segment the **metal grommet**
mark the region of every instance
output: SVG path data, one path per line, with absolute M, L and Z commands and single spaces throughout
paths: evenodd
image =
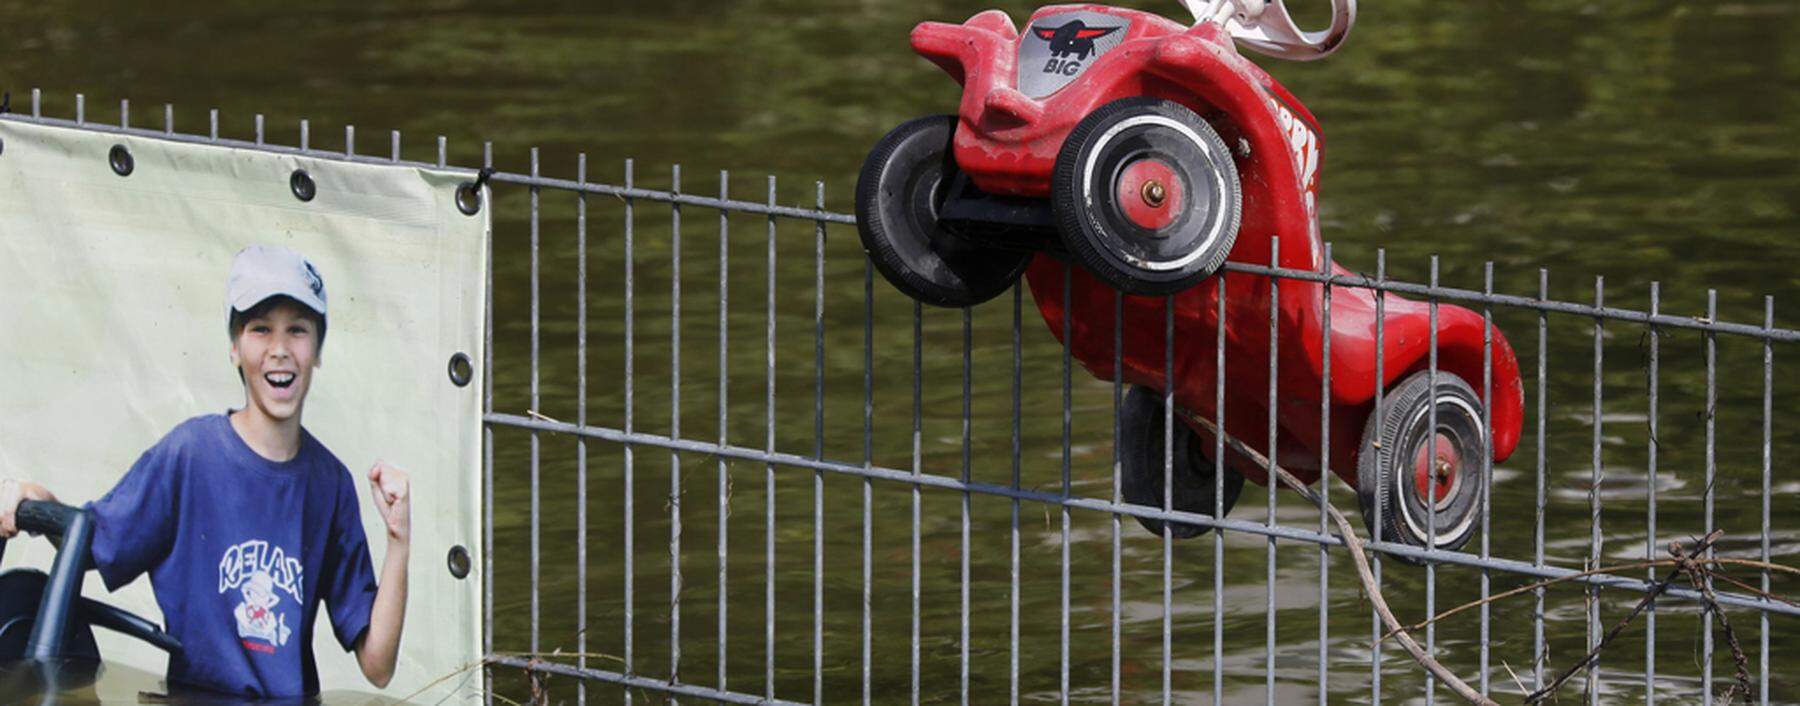
M 449 551 L 447 557 L 447 567 L 450 574 L 458 580 L 466 578 L 472 569 L 472 561 L 468 550 L 461 545 L 455 545 Z
M 290 178 L 290 187 L 293 194 L 297 199 L 303 202 L 310 202 L 316 195 L 316 184 L 307 172 L 303 169 L 295 169 Z
M 120 176 L 129 176 L 134 170 L 135 166 L 134 159 L 128 149 L 123 144 L 114 144 L 109 153 L 109 160 L 112 170 Z
M 451 356 L 448 365 L 448 374 L 452 383 L 458 387 L 465 387 L 471 382 L 474 372 L 471 358 L 466 353 L 458 352 Z
M 455 202 L 458 209 L 466 215 L 473 216 L 480 212 L 482 202 L 481 191 L 475 182 L 465 182 L 458 186 L 455 195 Z

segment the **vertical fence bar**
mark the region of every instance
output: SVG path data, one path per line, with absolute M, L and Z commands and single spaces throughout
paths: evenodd
M 166 135 L 174 135 L 174 110 L 172 104 L 164 104 L 164 129 Z
M 1060 585 L 1061 593 L 1060 616 L 1060 678 L 1059 703 L 1068 706 L 1070 683 L 1070 511 L 1067 502 L 1071 496 L 1071 427 L 1072 423 L 1071 348 L 1065 343 L 1062 349 L 1062 361 L 1061 498 L 1065 501 L 1061 506 L 1061 568 Z M 1070 305 L 1071 269 L 1065 266 L 1063 272 L 1062 306 L 1062 329 L 1067 337 L 1070 328 Z
M 921 543 L 921 487 L 916 481 L 922 476 L 922 412 L 923 326 L 922 304 L 915 299 L 913 303 L 913 343 L 911 470 L 914 481 L 910 488 L 911 500 L 911 590 L 910 594 L 911 626 L 909 646 L 910 686 L 911 704 L 918 705 L 920 697 L 920 668 L 921 578 L 920 565 Z
M 41 107 L 41 89 L 37 88 L 33 88 L 31 92 L 31 109 L 33 118 L 42 118 Z
M 395 162 L 401 161 L 402 153 L 402 135 L 400 130 L 392 130 L 390 134 L 390 161 Z
M 722 455 L 718 461 L 718 538 L 717 542 L 718 570 L 718 615 L 717 674 L 718 689 L 723 692 L 728 690 L 728 560 L 731 481 L 728 463 Z M 719 446 L 724 447 L 729 444 L 728 408 L 729 368 L 728 352 L 729 348 L 728 316 L 729 308 L 729 209 L 721 208 L 719 212 L 719 267 L 718 280 L 719 310 L 718 323 L 719 353 L 718 412 Z M 719 198 L 722 203 L 729 199 L 729 171 L 720 170 Z
M 623 445 L 623 573 L 624 577 L 623 598 L 624 627 L 623 632 L 623 672 L 628 676 L 634 676 L 634 536 L 634 486 L 635 462 L 633 446 L 628 442 Z M 624 369 L 623 379 L 624 397 L 624 431 L 627 437 L 634 433 L 635 351 L 635 322 L 634 311 L 635 277 L 634 257 L 635 201 L 627 196 L 623 201 L 624 211 Z M 634 162 L 628 158 L 624 164 L 624 185 L 628 190 L 634 187 Z M 631 691 L 625 688 L 622 698 L 628 706 L 631 702 Z
M 775 700 L 775 674 L 776 534 L 776 480 L 774 463 L 765 463 L 765 558 L 765 700 Z M 772 455 L 776 447 L 775 407 L 776 391 L 776 268 L 777 258 L 776 243 L 777 217 L 771 213 L 767 218 L 766 371 L 766 453 Z M 767 205 L 773 209 L 777 201 L 777 179 L 769 175 L 767 187 Z
M 1022 316 L 1022 284 L 1014 283 L 1013 293 L 1011 330 L 1012 362 L 1012 396 L 1011 475 L 1009 488 L 1017 492 L 1021 488 L 1022 417 L 1022 357 L 1021 338 Z M 1019 703 L 1019 625 L 1020 539 L 1019 524 L 1020 502 L 1015 494 L 1010 500 L 1009 613 L 1009 703 L 1014 706 Z
M 1601 444 L 1604 424 L 1603 399 L 1603 352 L 1604 318 L 1597 315 L 1594 320 L 1593 337 L 1593 398 L 1592 467 L 1589 494 L 1591 517 L 1591 538 L 1588 570 L 1601 566 L 1603 552 L 1602 517 L 1602 485 L 1604 481 Z M 1588 649 L 1593 650 L 1600 640 L 1600 608 L 1598 587 L 1591 585 L 1587 588 Z M 1600 680 L 1600 655 L 1594 655 L 1587 670 L 1587 700 L 1589 704 L 1598 704 Z M 1595 312 L 1602 311 L 1604 306 L 1604 277 L 1597 277 L 1595 281 Z
M 1215 393 L 1213 409 L 1215 426 L 1214 463 L 1214 503 L 1212 512 L 1215 519 L 1224 517 L 1225 432 L 1226 426 L 1224 400 L 1225 376 L 1225 345 L 1227 285 L 1227 272 L 1221 270 L 1215 274 L 1217 281 L 1217 294 L 1215 298 Z M 1223 559 L 1224 531 L 1215 527 L 1211 533 L 1213 538 L 1213 635 L 1212 686 L 1214 706 L 1223 704 L 1224 567 Z M 1116 338 L 1115 349 L 1119 346 Z
M 925 473 L 922 439 L 925 434 L 925 306 L 914 299 L 913 304 L 913 586 L 913 639 L 910 652 L 913 680 L 913 705 L 918 706 L 918 624 L 920 620 L 920 606 L 917 601 L 920 590 L 920 573 L 918 569 L 920 550 L 920 485 L 917 480 Z
M 219 110 L 215 108 L 209 110 L 209 138 L 213 141 L 217 141 L 220 135 L 219 120 Z
M 353 125 L 345 125 L 345 153 L 346 157 L 355 157 L 355 129 Z
M 441 168 L 447 166 L 447 137 L 440 135 L 437 138 L 437 166 Z M 257 134 L 258 144 L 262 144 L 263 134 L 263 123 L 260 113 L 257 117 Z
M 1174 347 L 1174 296 L 1163 298 L 1163 324 L 1164 346 L 1162 421 L 1164 434 L 1162 439 L 1163 495 L 1161 507 L 1165 514 L 1173 509 L 1173 456 L 1174 392 L 1173 369 Z M 1172 603 L 1173 523 L 1165 518 L 1160 523 L 1162 530 L 1162 685 L 1164 706 L 1172 705 L 1172 636 L 1173 618 Z
M 1429 286 L 1432 293 L 1428 299 L 1428 383 L 1426 440 L 1434 454 L 1438 426 L 1437 393 L 1439 365 L 1438 342 L 1439 301 L 1436 292 L 1440 284 L 1439 278 L 1440 268 L 1439 257 L 1435 254 L 1430 257 Z M 1426 546 L 1433 551 L 1437 550 L 1436 504 L 1437 472 L 1427 472 L 1427 539 Z M 1436 562 L 1428 559 L 1425 563 L 1425 616 L 1436 616 Z M 1427 671 L 1425 685 L 1425 703 L 1429 706 L 1435 702 L 1436 679 Z M 1427 624 L 1426 653 L 1435 657 L 1435 645 L 1436 623 Z
M 1121 473 L 1122 456 L 1120 446 L 1122 427 L 1120 419 L 1123 397 L 1122 357 L 1123 295 L 1115 290 L 1113 300 L 1114 323 L 1113 332 L 1113 445 L 1111 469 L 1112 475 L 1112 501 L 1115 505 L 1123 503 Z M 1112 552 L 1111 597 L 1112 601 L 1111 622 L 1111 703 L 1121 703 L 1121 590 L 1122 516 L 1116 512 L 1111 514 Z M 1064 263 L 1064 269 L 1072 266 Z
M 862 468 L 873 468 L 875 464 L 875 265 L 865 262 L 862 266 Z M 875 550 L 875 494 L 868 477 L 862 478 L 862 702 L 869 703 L 869 655 L 869 633 L 873 624 L 870 617 Z
M 1539 308 L 1538 315 L 1537 357 L 1536 462 L 1534 549 L 1534 566 L 1541 568 L 1545 563 L 1546 463 L 1547 441 L 1546 435 L 1547 391 L 1547 311 Z M 1544 688 L 1545 635 L 1544 630 L 1545 588 L 1534 588 L 1535 604 L 1533 615 L 1533 659 L 1534 691 Z M 1538 298 L 1540 302 L 1548 302 L 1548 269 L 1539 269 Z
M 681 606 L 680 599 L 682 584 L 681 561 L 681 501 L 682 497 L 680 455 L 675 449 L 669 451 L 670 467 L 670 487 L 668 503 L 670 518 L 669 551 L 670 561 L 670 641 L 669 682 L 679 684 Z M 679 201 L 671 200 L 671 255 L 671 347 L 670 356 L 671 382 L 671 439 L 681 439 L 681 209 Z M 671 193 L 681 195 L 681 165 L 672 166 Z
M 867 706 L 871 703 L 872 650 L 872 567 L 873 521 L 872 479 L 864 477 L 863 488 L 862 640 L 861 650 L 862 672 L 862 703 Z M 864 269 L 864 309 L 865 319 L 864 334 L 863 419 L 863 465 L 865 469 L 873 468 L 873 401 L 874 289 L 874 274 L 872 261 L 866 261 Z
M 1378 414 L 1383 408 L 1383 395 L 1386 384 L 1385 369 L 1385 332 L 1386 268 L 1385 248 L 1377 248 L 1377 258 L 1375 308 L 1376 313 L 1374 369 L 1376 382 L 1373 409 Z M 1377 610 L 1371 609 L 1373 648 L 1371 663 L 1371 701 L 1376 706 L 1381 703 L 1382 621 Z M 1378 591 L 1382 584 L 1382 552 L 1374 552 L 1370 557 L 1372 578 Z M 1387 492 L 1377 492 L 1375 503 L 1376 517 L 1381 517 L 1385 511 Z M 1376 543 L 1383 541 L 1382 522 L 1377 522 L 1371 534 L 1372 541 Z M 1385 429 L 1377 429 L 1378 438 L 1385 433 Z
M 85 124 L 85 95 L 77 92 L 76 97 L 76 123 L 79 125 Z
M 540 653 L 540 619 L 541 615 L 540 568 L 541 491 L 540 486 L 540 432 L 532 429 L 530 441 L 530 650 L 534 655 Z M 540 396 L 540 188 L 534 184 L 529 188 L 530 208 L 530 410 L 541 415 Z M 539 175 L 539 150 L 533 147 L 530 152 L 531 175 L 535 180 Z
M 587 367 L 587 194 L 584 188 L 576 190 L 577 222 L 577 270 L 576 274 L 577 314 L 577 425 L 585 429 L 588 424 Z M 588 524 L 587 503 L 588 481 L 588 449 L 586 436 L 577 434 L 577 560 L 576 565 L 577 599 L 576 616 L 577 626 L 577 667 L 585 669 L 587 660 L 587 544 Z M 577 182 L 585 188 L 587 173 L 587 154 L 579 153 L 577 161 Z M 580 680 L 577 687 L 577 703 L 585 706 L 586 680 Z M 393 157 L 396 162 L 400 157 L 399 131 L 394 131 Z
M 1710 535 L 1715 527 L 1714 503 L 1716 465 L 1715 461 L 1716 373 L 1716 333 L 1707 329 L 1703 334 L 1705 348 L 1706 382 L 1704 414 L 1705 434 L 1704 536 Z M 1704 622 L 1702 639 L 1702 657 L 1703 665 L 1702 684 L 1704 702 L 1710 706 L 1713 700 L 1713 659 L 1714 655 L 1713 626 L 1713 615 L 1710 609 L 1703 608 Z M 1706 321 L 1717 322 L 1717 289 L 1708 289 Z M 1709 561 L 1715 555 L 1710 546 L 1707 553 Z M 1709 577 L 1705 583 L 1710 590 L 1711 582 Z
M 260 146 L 265 144 L 266 137 L 265 135 L 266 125 L 265 116 L 259 113 L 254 116 L 254 138 L 255 144 Z M 440 151 L 440 157 L 437 165 L 441 168 L 447 166 L 442 149 L 444 141 L 443 137 L 439 135 Z
M 1332 244 L 1325 243 L 1320 269 L 1320 274 L 1328 278 L 1320 287 L 1322 316 L 1321 329 L 1326 335 L 1322 335 L 1322 373 L 1320 387 L 1320 430 L 1319 533 L 1326 537 L 1328 530 L 1329 489 L 1331 484 L 1330 433 L 1331 405 L 1331 359 L 1332 303 L 1331 282 Z M 1319 570 L 1318 683 L 1318 697 L 1320 706 L 1327 706 L 1329 691 L 1327 646 L 1329 638 L 1329 563 L 1328 545 L 1321 543 L 1318 547 Z
M 1649 437 L 1647 448 L 1647 500 L 1645 561 L 1655 560 L 1657 556 L 1658 455 L 1660 450 L 1659 426 L 1660 328 L 1652 322 L 1647 331 L 1648 343 L 1647 381 L 1648 395 L 1647 421 Z M 1645 698 L 1647 706 L 1654 706 L 1656 694 L 1656 604 L 1653 600 L 1645 606 Z M 1650 285 L 1650 316 L 1652 321 L 1660 314 L 1660 282 L 1653 281 Z M 1648 567 L 1645 573 L 1649 580 L 1656 580 L 1657 567 Z
M 961 500 L 960 568 L 959 663 L 959 703 L 963 706 L 969 705 L 970 653 L 970 604 L 971 494 L 966 488 L 972 477 L 972 309 L 965 307 L 962 311 L 962 435 L 961 481 L 966 485 Z
M 1492 436 L 1493 378 L 1493 341 L 1492 306 L 1489 300 L 1484 300 L 1482 310 L 1483 348 L 1481 392 L 1482 408 L 1481 430 L 1482 473 L 1480 481 L 1481 515 L 1481 532 L 1480 555 L 1484 561 L 1491 558 L 1490 534 L 1491 496 L 1493 466 Z M 1488 696 L 1490 689 L 1490 609 L 1487 602 L 1490 592 L 1490 569 L 1484 565 L 1479 576 L 1481 605 L 1480 609 L 1479 688 L 1482 696 Z M 1492 261 L 1486 261 L 1483 271 L 1483 294 L 1490 299 L 1494 293 L 1494 269 Z
M 814 705 L 823 703 L 823 589 L 824 573 L 823 538 L 824 470 L 814 470 L 814 542 L 813 699 Z M 825 407 L 824 384 L 824 261 L 825 224 L 822 218 L 815 222 L 815 459 L 824 460 L 824 413 Z M 816 182 L 815 208 L 821 215 L 824 210 L 824 182 Z
M 310 150 L 310 125 L 308 120 L 302 119 L 299 124 L 300 137 L 299 142 L 299 148 L 300 152 L 304 153 Z M 491 142 L 484 144 L 484 155 L 491 152 Z M 216 109 L 212 113 L 211 121 L 216 124 Z M 491 163 L 485 163 L 483 167 L 492 168 Z M 490 159 L 484 156 L 484 163 Z
M 130 129 L 129 99 L 122 99 L 120 102 L 120 125 L 121 129 Z
M 485 654 L 494 654 L 493 625 L 494 608 L 493 604 L 494 506 L 494 434 L 491 424 L 483 424 L 484 451 L 483 468 L 483 550 L 482 554 L 483 610 L 483 648 Z M 493 360 L 495 354 L 493 312 L 494 273 L 493 240 L 490 232 L 484 247 L 485 270 L 484 303 L 483 409 L 484 415 L 493 413 Z M 484 706 L 493 706 L 492 674 L 490 670 L 483 669 Z M 492 166 L 492 143 L 485 143 L 483 151 L 484 168 Z
M 1762 530 L 1761 534 L 1760 559 L 1766 564 L 1772 561 L 1771 548 L 1772 517 L 1771 511 L 1773 388 L 1773 341 L 1765 336 L 1763 343 L 1763 420 L 1761 487 Z M 1758 693 L 1762 704 L 1766 706 L 1769 702 L 1770 648 L 1770 623 L 1768 611 L 1759 611 L 1759 676 Z M 1766 295 L 1764 328 L 1766 333 L 1774 329 L 1774 298 Z M 1761 572 L 1762 603 L 1768 604 L 1771 585 L 1771 572 L 1765 567 Z
M 1267 414 L 1267 445 L 1268 465 L 1272 469 L 1278 465 L 1277 437 L 1279 320 L 1280 300 L 1280 277 L 1272 273 L 1269 278 L 1268 365 Z M 1274 668 L 1276 641 L 1276 607 L 1274 586 L 1277 573 L 1277 548 L 1275 535 L 1271 532 L 1266 539 L 1265 612 L 1265 703 L 1274 706 Z M 1278 484 L 1271 469 L 1266 480 L 1267 511 L 1266 526 L 1272 529 L 1276 524 Z M 1270 268 L 1280 268 L 1280 237 L 1271 238 Z

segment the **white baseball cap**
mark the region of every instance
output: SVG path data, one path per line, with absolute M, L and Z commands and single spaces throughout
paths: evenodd
M 245 312 L 271 297 L 286 296 L 315 311 L 323 320 L 327 313 L 327 301 L 324 283 L 315 266 L 300 254 L 286 247 L 265 245 L 251 245 L 236 253 L 231 266 L 226 292 L 227 318 L 234 312 Z

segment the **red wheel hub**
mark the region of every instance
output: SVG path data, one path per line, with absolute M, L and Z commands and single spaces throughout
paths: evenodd
M 1135 225 L 1151 231 L 1158 231 L 1172 225 L 1185 207 L 1183 186 L 1174 169 L 1160 159 L 1148 158 L 1136 161 L 1125 167 L 1118 178 L 1114 197 L 1125 217 Z
M 1443 502 L 1450 496 L 1460 471 L 1460 455 L 1453 439 L 1443 434 L 1437 434 L 1432 445 L 1421 444 L 1414 456 L 1413 468 L 1416 494 L 1420 502 L 1441 507 Z M 1432 495 L 1434 481 L 1435 485 L 1435 501 L 1428 500 Z

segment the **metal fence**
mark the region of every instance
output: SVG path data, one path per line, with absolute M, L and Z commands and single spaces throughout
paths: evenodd
M 1048 700 L 1210 702 L 1439 698 L 1444 692 L 1381 637 L 1350 576 L 1330 571 L 1344 544 L 1319 505 L 1269 487 L 1264 518 L 1225 518 L 1124 503 L 1117 482 L 1119 381 L 1077 384 L 1069 352 L 1025 325 L 1024 291 L 974 310 L 925 310 L 889 291 L 858 253 L 850 215 L 826 209 L 823 183 L 804 206 L 782 206 L 773 176 L 754 200 L 732 199 L 724 172 L 712 197 L 687 192 L 678 166 L 660 188 L 645 188 L 628 160 L 617 184 L 592 180 L 583 154 L 572 179 L 546 176 L 534 148 L 526 171 L 496 170 L 491 143 L 471 178 L 493 186 L 496 226 L 483 379 L 486 394 L 486 550 L 482 552 L 491 697 L 634 702 L 683 697 L 738 703 Z M 1611 305 L 1601 280 L 1590 303 L 1553 300 L 1544 270 L 1530 295 L 1498 293 L 1494 265 L 1483 266 L 1479 290 L 1442 286 L 1435 257 L 1424 285 L 1392 279 L 1382 254 L 1368 278 L 1230 263 L 1219 277 L 1321 281 L 1327 318 L 1331 291 L 1358 288 L 1468 306 L 1512 333 L 1527 380 L 1526 436 L 1506 478 L 1484 463 L 1482 503 L 1499 482 L 1531 505 L 1483 513 L 1478 543 L 1465 552 L 1425 551 L 1385 541 L 1368 542 L 1380 588 L 1416 620 L 1443 610 L 1441 589 L 1478 601 L 1541 579 L 1565 579 L 1586 588 L 1540 587 L 1465 614 L 1449 663 L 1485 693 L 1523 693 L 1544 685 L 1575 655 L 1546 653 L 1560 639 L 1581 654 L 1661 580 L 1657 567 L 1584 575 L 1584 569 L 1662 556 L 1664 543 L 1729 530 L 1717 553 L 1769 563 L 1796 551 L 1794 482 L 1774 472 L 1776 456 L 1800 441 L 1776 425 L 1775 351 L 1800 341 L 1800 331 L 1775 327 L 1773 299 L 1763 299 L 1761 325 L 1721 321 L 1714 292 L 1701 315 L 1668 314 L 1653 284 L 1645 312 Z M 1797 644 L 1790 638 L 1800 607 L 1777 595 L 1779 573 L 1762 567 L 1751 580 L 1716 589 L 1721 615 L 1695 607 L 1711 586 L 1672 586 L 1587 673 L 1586 700 L 1715 698 L 1732 681 L 1730 656 L 1715 643 L 1715 618 L 1734 617 L 1758 701 L 1778 703 Z M 403 161 L 398 131 L 385 158 L 356 153 L 353 127 L 340 151 L 314 145 L 302 120 L 298 149 L 267 144 L 261 115 L 252 140 L 222 138 L 215 110 L 205 137 L 175 134 L 170 108 L 162 130 L 132 129 L 126 103 L 117 126 L 89 123 L 79 97 L 74 122 L 43 117 L 34 91 L 30 115 L 41 122 L 347 160 L 447 166 L 446 140 L 438 137 L 436 163 Z M 1187 543 L 1139 535 L 1126 517 L 1176 521 L 1219 529 Z M 1261 659 L 1236 659 L 1224 646 L 1256 640 L 1226 625 L 1238 612 L 1262 613 Z M 1317 586 L 1316 619 L 1281 606 L 1296 585 Z M 1004 550 L 972 560 L 994 518 L 1004 523 Z M 1582 535 L 1554 536 L 1570 516 L 1557 505 L 1584 506 Z M 1328 472 L 1315 487 L 1324 503 L 1352 496 Z M 1227 570 L 1227 556 L 1267 565 L 1261 577 Z M 1551 366 L 1553 350 L 1587 350 L 1575 367 Z M 877 556 L 876 526 L 908 540 Z M 1055 579 L 1021 579 L 1039 559 L 1055 563 Z M 1640 473 L 1612 473 L 1618 456 L 1645 462 Z M 1381 554 L 1423 559 L 1424 567 L 1383 565 Z M 1591 397 L 1553 400 L 1553 391 L 1588 388 Z M 1440 649 L 1435 623 L 1422 629 L 1428 650 Z M 1492 542 L 1497 525 L 1528 541 Z M 761 516 L 732 523 L 733 512 L 754 507 Z M 718 532 L 695 540 L 683 522 Z

